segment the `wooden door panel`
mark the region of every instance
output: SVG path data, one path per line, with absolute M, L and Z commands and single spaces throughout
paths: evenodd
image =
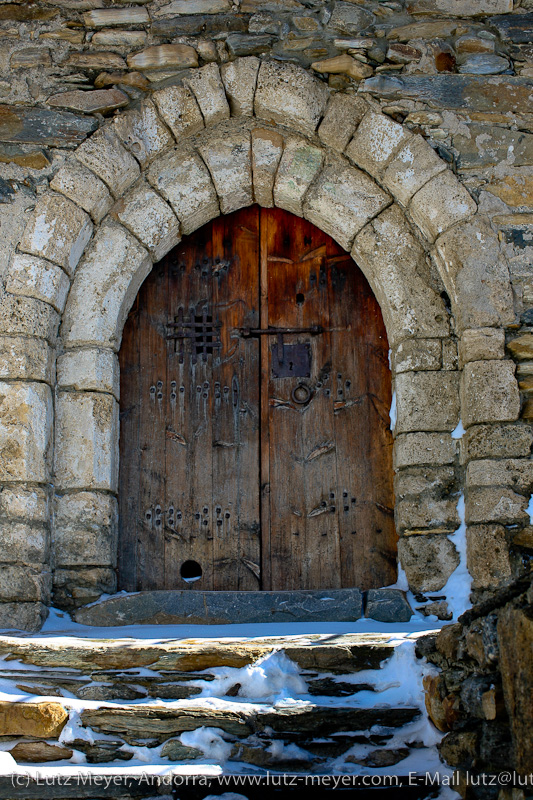
M 379 307 L 361 271 L 332 239 L 307 222 L 278 209 L 260 209 L 255 206 L 215 220 L 179 244 L 154 270 L 142 287 L 125 327 L 121 351 L 120 528 L 119 566 L 120 587 L 130 591 L 161 588 L 238 590 L 375 587 L 394 582 L 396 543 L 393 521 L 391 435 L 387 425 L 391 394 L 387 341 Z M 296 328 L 283 336 L 243 335 L 241 329 Z M 184 581 L 183 564 L 200 571 L 201 579 Z M 319 325 L 325 330 L 317 335 L 300 330 Z

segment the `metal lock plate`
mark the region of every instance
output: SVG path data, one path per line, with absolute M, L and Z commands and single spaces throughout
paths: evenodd
M 292 377 L 296 378 L 305 377 L 310 377 L 311 373 L 311 347 L 310 343 L 300 343 L 296 344 L 284 344 L 281 349 L 276 343 L 271 348 L 272 357 L 271 361 L 273 378 L 281 378 Z M 280 363 L 280 353 L 282 360 Z

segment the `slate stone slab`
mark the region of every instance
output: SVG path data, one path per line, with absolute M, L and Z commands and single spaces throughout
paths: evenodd
M 169 591 L 150 591 L 127 595 L 117 595 L 99 603 L 78 609 L 74 614 L 76 621 L 82 624 L 98 626 L 113 626 L 137 624 L 238 624 L 272 622 L 337 621 L 350 621 L 359 619 L 362 615 L 362 594 L 357 588 L 326 591 L 233 592 Z
M 366 593 L 365 616 L 381 622 L 404 622 L 409 621 L 413 614 L 413 612 L 404 594 L 401 590 L 383 588 L 385 589 L 370 589 Z
M 527 14 L 512 14 L 495 17 L 490 20 L 491 27 L 496 28 L 502 39 L 510 41 L 514 43 L 528 43 L 533 41 L 533 13 Z
M 384 98 L 396 99 L 407 98 L 430 103 L 442 108 L 467 108 L 473 111 L 494 112 L 504 113 L 509 111 L 522 112 L 533 105 L 533 79 L 509 76 L 494 77 L 489 80 L 481 76 L 451 75 L 443 75 L 394 77 L 381 75 L 366 79 L 361 88 L 363 92 L 375 93 Z
M 0 140 L 6 142 L 15 142 L 36 143 L 49 146 L 72 147 L 78 145 L 92 132 L 99 126 L 97 120 L 77 115 L 69 112 L 38 108 L 16 106 L 0 105 Z

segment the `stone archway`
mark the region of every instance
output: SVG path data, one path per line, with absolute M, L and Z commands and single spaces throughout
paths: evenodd
M 446 307 L 431 279 L 430 262 L 436 267 L 450 299 L 456 334 L 462 336 L 464 423 L 517 419 L 518 393 L 512 367 L 499 350 L 491 361 L 478 361 L 475 341 L 513 319 L 508 273 L 494 235 L 469 194 L 421 136 L 413 134 L 353 95 L 334 94 L 299 67 L 248 57 L 217 68 L 213 63 L 192 72 L 182 85 L 159 90 L 137 110 L 126 112 L 88 138 L 56 175 L 31 216 L 7 277 L 5 306 L 16 332 L 21 311 L 34 322 L 25 324 L 24 334 L 36 337 L 47 371 L 59 315 L 63 312 L 57 374 L 54 483 L 56 494 L 54 553 L 56 596 L 66 606 L 114 589 L 117 467 L 117 353 L 125 316 L 151 266 L 186 234 L 215 216 L 252 204 L 275 205 L 308 219 L 350 251 L 365 274 L 381 306 L 388 333 L 397 395 L 396 466 L 454 464 L 455 450 L 450 434 L 459 421 L 459 375 Z M 452 501 L 427 497 L 416 509 L 409 500 L 397 503 L 398 529 L 416 535 L 422 567 L 409 567 L 414 589 L 424 589 L 424 562 L 438 571 L 433 583 L 443 586 L 459 560 L 447 535 L 458 523 Z M 19 436 L 19 446 L 5 467 L 9 480 L 47 483 L 49 476 L 52 399 L 47 384 L 31 382 L 9 394 L 8 404 L 31 408 L 32 431 L 13 417 L 13 441 Z M 35 569 L 35 601 L 48 600 L 46 546 Z M 497 398 L 489 388 L 477 396 L 474 387 L 487 378 L 493 382 Z M 406 537 L 406 552 L 414 550 Z

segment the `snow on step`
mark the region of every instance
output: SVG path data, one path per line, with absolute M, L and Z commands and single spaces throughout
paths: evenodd
M 194 765 L 195 770 L 213 769 L 245 772 L 250 769 L 343 772 L 391 768 L 410 770 L 437 757 L 434 746 L 441 736 L 431 728 L 423 705 L 422 674 L 435 669 L 414 657 L 414 638 L 381 634 L 345 634 L 332 636 L 315 634 L 308 635 L 212 640 L 94 640 L 52 637 L 23 638 L 0 637 L 0 701 L 12 707 L 9 750 L 20 763 L 56 763 L 61 770 L 71 765 L 122 765 L 121 769 L 143 765 L 162 771 L 174 765 Z M 31 703 L 36 716 L 53 713 L 62 720 L 47 742 L 38 741 L 39 734 L 17 728 L 16 720 Z

